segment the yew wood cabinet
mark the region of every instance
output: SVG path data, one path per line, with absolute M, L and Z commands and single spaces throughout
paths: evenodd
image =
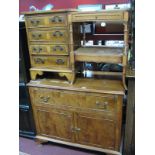
M 37 134 L 36 138 L 42 140 L 55 142 L 79 147 L 84 148 L 95 150 L 113 154 L 119 154 L 121 134 L 122 103 L 123 93 L 124 95 L 124 89 L 120 82 L 112 80 L 77 79 L 73 86 L 64 81 L 41 79 L 43 80 L 32 81 L 28 84 L 35 121 L 37 130 Z

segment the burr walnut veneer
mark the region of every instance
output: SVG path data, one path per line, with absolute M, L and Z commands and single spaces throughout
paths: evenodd
M 124 89 L 120 81 L 109 80 L 81 79 L 77 78 L 75 83 L 72 85 L 65 81 L 54 80 L 44 79 L 40 80 L 32 81 L 28 84 L 35 121 L 36 124 L 37 134 L 36 138 L 40 140 L 57 142 L 58 143 L 95 150 L 113 154 L 119 154 L 121 135 L 122 106 L 122 101 L 124 93 Z
M 103 152 L 110 154 L 120 155 L 121 128 L 122 112 L 122 106 L 125 84 L 125 76 L 127 60 L 128 40 L 128 11 L 109 11 L 87 12 L 82 12 L 75 10 L 54 10 L 52 11 L 42 11 L 25 13 L 25 17 L 27 32 L 30 57 L 31 67 L 30 69 L 31 79 L 30 83 L 28 84 L 37 132 L 36 138 L 41 141 L 49 141 Z M 124 45 L 122 48 L 110 47 L 87 47 L 81 44 L 81 37 L 80 27 L 83 22 L 103 22 L 110 23 L 118 23 L 124 25 Z M 115 80 L 76 78 L 75 62 L 86 62 L 107 63 L 122 64 L 123 70 L 121 73 L 115 72 L 105 72 L 106 75 L 117 75 L 122 77 L 122 81 Z M 42 79 L 38 79 L 37 75 L 44 75 L 44 72 L 56 72 L 58 75 L 67 77 L 68 81 L 64 81 L 59 79 L 47 79 L 47 76 Z M 86 43 L 85 34 L 83 34 L 83 43 Z M 104 73 L 102 72 L 96 72 L 99 75 Z

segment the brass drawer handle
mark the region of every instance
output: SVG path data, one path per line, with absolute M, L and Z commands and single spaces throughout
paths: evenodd
M 42 36 L 42 34 L 32 34 L 32 37 L 35 39 L 40 39 Z
M 54 48 L 53 46 L 53 51 L 58 51 L 56 50 L 63 51 L 64 50 L 63 47 L 59 46 L 55 46 Z
M 44 64 L 45 62 L 46 61 L 40 58 L 36 58 L 35 60 L 34 58 L 35 63 L 38 64 Z
M 59 31 L 56 31 L 52 34 L 54 37 L 63 36 L 63 33 Z
M 37 52 L 37 48 L 34 47 L 32 50 L 34 51 L 32 52 Z
M 40 22 L 40 20 L 31 20 L 31 22 L 30 20 L 31 24 L 35 26 L 39 24 Z
M 40 47 L 39 46 L 38 52 L 40 52 L 44 50 Z
M 99 108 L 107 109 L 108 103 L 109 102 L 103 102 L 103 103 L 96 101 L 96 106 L 101 107 Z
M 39 53 L 43 51 L 43 48 L 39 47 L 40 48 L 35 48 L 35 46 L 32 50 L 34 51 L 32 52 L 36 52 Z
M 64 60 L 62 59 L 57 59 L 56 62 L 59 66 L 60 65 L 64 64 Z
M 53 18 L 50 18 L 50 20 L 53 24 L 54 22 L 57 23 L 63 22 L 63 19 L 62 18 L 58 16 L 54 16 Z
M 46 96 L 40 96 L 40 98 L 43 102 L 47 103 L 49 101 L 50 97 L 49 96 L 45 97 Z

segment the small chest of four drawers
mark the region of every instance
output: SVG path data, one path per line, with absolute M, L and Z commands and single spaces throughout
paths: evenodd
M 69 68 L 69 47 L 68 18 L 66 13 L 53 13 L 51 14 L 40 14 L 30 15 L 26 16 L 26 21 L 27 33 L 29 45 L 29 49 L 31 61 L 31 67 L 39 67 L 51 69 L 55 68 Z

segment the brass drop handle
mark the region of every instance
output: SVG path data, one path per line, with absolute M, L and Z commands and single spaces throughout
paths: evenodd
M 58 16 L 55 16 L 49 20 L 52 22 L 57 22 L 55 23 L 61 22 L 64 20 L 62 18 Z
M 32 34 L 32 37 L 35 39 L 40 39 L 42 36 L 42 34 Z
M 55 46 L 54 48 L 53 46 L 53 51 L 57 51 L 59 49 L 61 51 L 65 50 L 62 48 L 64 47 L 59 46 Z
M 59 36 L 63 36 L 63 33 L 59 31 L 56 31 L 52 34 L 54 37 Z
M 44 50 L 40 47 L 39 46 L 38 52 L 40 52 Z
M 62 59 L 58 59 L 57 58 L 56 63 L 60 65 L 63 64 L 64 64 L 64 60 Z
M 50 98 L 49 96 L 45 97 L 46 96 L 40 96 L 40 98 L 43 102 L 47 103 Z
M 40 22 L 40 20 L 31 20 L 31 24 L 35 26 L 39 24 Z
M 109 102 L 104 102 L 102 103 L 98 101 L 96 101 L 96 105 L 99 107 L 102 107 L 103 109 L 107 109 L 108 103 Z
M 34 47 L 33 50 L 33 52 L 37 52 L 37 48 Z
M 44 64 L 45 60 L 44 60 L 40 58 L 38 58 L 34 59 L 35 63 L 38 64 Z

